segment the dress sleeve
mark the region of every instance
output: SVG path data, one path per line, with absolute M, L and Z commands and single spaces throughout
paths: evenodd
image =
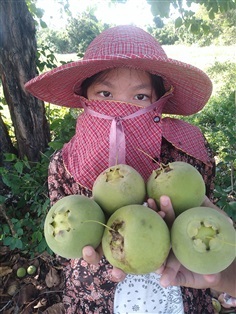
M 114 293 L 117 283 L 112 282 L 110 279 L 111 266 L 103 256 L 98 266 L 90 265 L 83 259 L 76 259 L 68 260 L 58 257 L 58 261 L 61 262 L 63 268 L 65 279 L 65 284 L 63 294 L 63 301 L 65 312 L 67 314 L 82 313 L 86 314 L 90 313 L 105 314 L 113 314 L 113 305 Z M 61 151 L 57 151 L 52 157 L 49 165 L 48 176 L 48 183 L 49 195 L 52 205 L 62 198 L 68 195 L 77 194 L 84 195 L 90 197 L 92 195 L 91 191 L 80 186 L 66 170 L 64 166 Z

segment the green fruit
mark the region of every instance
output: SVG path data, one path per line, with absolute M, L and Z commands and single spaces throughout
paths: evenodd
M 109 216 L 119 208 L 127 205 L 134 204 L 142 204 L 145 198 L 146 194 L 146 190 L 145 183 L 141 175 L 133 168 L 127 165 L 123 164 L 119 164 L 111 167 L 102 172 L 97 178 L 94 183 L 92 191 L 94 199 Z
M 30 265 L 27 269 L 27 273 L 30 275 L 36 274 L 35 273 L 37 269 L 34 265 Z
M 221 305 L 219 301 L 217 299 L 213 298 L 212 299 L 212 304 L 215 311 L 215 313 L 220 313 L 221 309 Z
M 166 195 L 170 197 L 176 216 L 178 215 L 187 209 L 194 207 L 200 206 L 204 200 L 205 194 L 205 184 L 203 179 L 200 173 L 191 165 L 187 163 L 183 162 L 174 162 L 166 165 L 162 165 L 159 169 L 153 171 L 147 182 L 147 190 L 148 196 L 156 201 L 159 206 L 160 204 L 160 198 L 162 195 Z
M 142 205 L 128 205 L 117 210 L 109 219 L 107 223 L 102 240 L 102 245 L 104 254 L 107 259 L 112 265 L 121 269 L 126 273 L 135 274 L 144 274 L 153 272 L 159 268 L 167 258 L 170 247 L 170 235 L 168 227 L 162 218 L 155 212 L 151 209 Z
M 103 225 L 105 221 L 104 213 L 96 202 L 89 198 L 81 195 L 71 195 L 65 197 L 54 204 L 49 211 L 46 217 L 44 225 L 44 232 L 46 241 L 51 250 L 55 253 L 66 258 L 80 258 L 82 255 L 82 250 L 84 246 L 89 245 L 95 248 L 100 244 L 104 229 Z
M 26 274 L 26 269 L 23 267 L 21 267 L 17 269 L 17 277 L 21 278 L 25 276 Z
M 236 256 L 235 248 L 236 234 L 233 226 L 225 215 L 212 208 L 204 207 L 197 207 L 187 210 L 176 218 L 171 229 L 171 240 L 173 252 L 182 265 L 191 271 L 202 274 L 212 274 L 217 273 L 225 269 L 232 263 Z

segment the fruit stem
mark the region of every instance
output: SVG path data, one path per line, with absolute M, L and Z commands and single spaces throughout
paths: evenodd
M 114 232 L 116 232 L 114 229 L 98 221 L 92 220 L 87 220 L 82 222 L 86 223 L 89 222 L 94 222 L 99 224 Z
M 153 157 L 141 149 L 139 148 L 137 148 L 137 149 L 151 159 L 156 163 L 159 164 Z

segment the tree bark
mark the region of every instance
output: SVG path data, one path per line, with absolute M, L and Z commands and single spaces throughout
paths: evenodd
M 26 82 L 37 75 L 36 64 L 36 55 L 37 51 L 35 33 L 35 26 L 34 21 L 30 13 L 24 0 L 0 0 L 0 72 L 3 88 L 5 98 L 8 105 L 16 136 L 18 154 L 20 158 L 26 156 L 29 161 L 39 161 L 40 153 L 44 151 L 50 139 L 49 126 L 46 119 L 45 112 L 44 103 L 26 92 L 24 85 Z
M 5 152 L 17 154 L 16 150 L 12 144 L 6 125 L 5 125 L 3 120 L 0 114 L 0 166 L 3 165 L 4 165 L 4 154 Z

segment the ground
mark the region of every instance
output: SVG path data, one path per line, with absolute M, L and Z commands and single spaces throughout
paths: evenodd
M 64 314 L 62 299 L 62 294 L 64 283 L 64 278 L 61 264 L 55 256 L 52 256 L 45 252 L 32 259 L 19 250 L 14 250 L 12 251 L 7 247 L 0 244 L 0 313 L 7 314 Z M 33 264 L 36 268 L 36 272 L 32 275 L 27 274 L 20 279 L 17 275 L 17 270 L 22 267 L 26 269 Z M 220 312 L 216 310 L 215 314 L 231 314 L 236 313 L 236 308 L 227 309 L 222 307 Z
M 32 259 L 31 259 L 18 250 L 10 251 L 8 247 L 0 246 L 0 313 L 9 314 L 15 313 L 26 314 L 32 314 L 36 313 L 45 314 L 64 314 L 62 300 L 62 292 L 64 284 L 64 280 L 62 268 L 56 258 L 46 253 L 44 253 Z M 31 265 L 36 266 L 36 272 L 32 275 L 27 274 L 20 279 L 17 275 L 17 270 L 21 267 L 27 268 Z

